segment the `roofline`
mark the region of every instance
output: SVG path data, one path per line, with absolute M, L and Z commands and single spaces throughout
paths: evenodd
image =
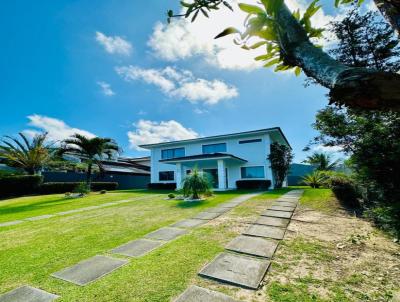
M 150 144 L 146 144 L 140 145 L 138 146 L 145 149 L 152 149 L 150 148 L 166 145 L 172 145 L 180 143 L 185 143 L 213 139 L 230 137 L 240 135 L 254 134 L 268 132 L 278 131 L 281 135 L 289 147 L 292 149 L 292 148 L 286 137 L 280 127 L 271 127 L 273 128 L 268 128 L 256 130 L 240 132 L 228 134 L 218 135 L 212 136 L 202 137 L 191 139 L 173 141 Z

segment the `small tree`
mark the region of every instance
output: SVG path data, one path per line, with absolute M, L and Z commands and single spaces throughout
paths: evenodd
M 196 168 L 194 168 L 191 173 L 187 176 L 185 178 L 183 184 L 183 192 L 185 196 L 191 196 L 192 199 L 198 199 L 200 198 L 200 194 L 205 193 L 211 190 L 211 187 L 209 179 L 205 174 L 201 172 Z
M 275 188 L 281 188 L 284 181 L 288 173 L 290 164 L 293 158 L 293 154 L 290 147 L 285 145 L 275 142 L 271 144 L 270 151 L 268 158 L 271 164 L 272 172 L 273 170 L 274 184 Z
M 332 161 L 331 157 L 329 154 L 323 153 L 314 152 L 314 153 L 306 158 L 307 159 L 302 162 L 310 164 L 316 168 L 316 170 L 323 171 L 330 171 L 335 170 L 339 163 L 339 160 Z

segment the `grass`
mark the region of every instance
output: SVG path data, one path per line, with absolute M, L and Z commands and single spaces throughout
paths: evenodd
M 226 242 L 235 236 L 230 227 L 223 225 L 207 225 L 193 230 L 188 234 L 169 243 L 143 257 L 130 260 L 129 264 L 91 284 L 81 287 L 50 277 L 51 273 L 55 272 L 95 255 L 107 255 L 111 249 L 129 241 L 139 238 L 150 232 L 185 218 L 191 217 L 203 210 L 235 197 L 244 192 L 233 191 L 218 194 L 204 202 L 184 206 L 180 201 L 165 201 L 166 194 L 160 197 L 147 199 L 67 216 L 56 217 L 0 229 L 0 294 L 22 285 L 27 284 L 58 294 L 62 297 L 59 301 L 142 301 L 165 302 L 185 290 L 202 266 L 222 250 Z M 6 206 L 17 210 L 16 215 L 24 211 L 18 212 L 23 205 L 35 208 L 24 212 L 40 214 L 66 209 L 67 203 L 58 205 L 57 196 L 43 196 L 43 202 L 38 196 L 4 201 Z M 115 198 L 130 198 L 146 192 L 123 192 L 99 197 L 91 196 L 78 200 L 86 206 L 93 202 L 106 202 L 95 198 L 106 198 L 108 202 Z M 271 198 L 280 196 L 280 191 L 267 193 Z M 47 204 L 40 210 L 34 210 L 42 204 Z M 16 217 L 9 211 L 9 217 Z
M 332 193 L 331 189 L 320 188 L 318 189 L 314 189 L 307 187 L 298 187 L 305 191 L 304 192 L 300 200 L 302 206 L 308 207 L 318 211 L 327 212 L 332 212 L 338 208 L 338 204 Z

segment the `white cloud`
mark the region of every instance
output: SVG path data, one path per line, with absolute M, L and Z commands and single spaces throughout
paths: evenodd
M 95 137 L 95 135 L 87 131 L 80 129 L 71 127 L 63 121 L 58 119 L 40 115 L 34 114 L 27 117 L 29 121 L 28 125 L 37 129 L 27 129 L 23 132 L 30 136 L 33 136 L 40 131 L 48 133 L 48 140 L 55 142 L 60 141 L 65 139 L 76 133 L 89 137 Z
M 111 96 L 115 95 L 115 92 L 111 89 L 111 85 L 103 81 L 100 81 L 96 83 L 100 86 L 100 87 L 103 94 L 107 96 Z
M 129 140 L 131 148 L 136 150 L 143 151 L 144 150 L 138 146 L 144 144 L 156 143 L 179 140 L 196 138 L 199 137 L 199 134 L 193 130 L 189 128 L 185 128 L 182 124 L 174 120 L 157 122 L 148 120 L 140 120 L 133 125 L 136 129 L 127 133 Z
M 318 146 L 314 146 L 313 149 L 315 151 L 331 153 L 339 153 L 343 151 L 343 148 L 340 146 L 332 146 L 316 145 Z
M 173 19 L 170 25 L 159 22 L 155 24 L 153 32 L 147 44 L 153 49 L 154 54 L 159 58 L 169 61 L 175 61 L 190 58 L 196 56 L 201 56 L 210 64 L 223 69 L 250 70 L 262 67 L 262 62 L 256 62 L 253 58 L 266 51 L 262 47 L 251 51 L 247 51 L 234 44 L 232 36 L 214 40 L 215 36 L 224 29 L 231 26 L 235 27 L 239 29 L 243 29 L 243 22 L 247 14 L 243 12 L 238 8 L 237 3 L 233 3 L 234 9 L 234 13 L 225 7 L 211 13 L 210 19 L 200 16 L 192 23 L 186 19 Z M 335 18 L 328 15 L 321 9 L 313 16 L 312 20 L 313 26 L 324 26 Z M 304 0 L 286 0 L 285 2 L 292 11 L 299 9 L 303 13 L 309 4 Z M 248 0 L 246 3 L 259 5 L 257 0 Z
M 132 47 L 131 43 L 125 40 L 119 36 L 107 36 L 104 34 L 100 32 L 96 32 L 96 41 L 98 41 L 104 48 L 108 53 L 113 54 L 118 54 L 127 56 L 131 55 Z
M 126 80 L 129 81 L 141 80 L 149 84 L 152 84 L 156 86 L 165 94 L 170 97 L 174 97 L 187 100 L 192 103 L 202 103 L 210 105 L 216 104 L 225 99 L 230 99 L 239 95 L 236 87 L 227 84 L 220 80 L 215 79 L 210 81 L 200 78 L 196 78 L 189 70 L 182 70 L 171 67 L 167 67 L 163 69 L 145 69 L 135 66 L 123 66 L 116 68 L 117 73 Z

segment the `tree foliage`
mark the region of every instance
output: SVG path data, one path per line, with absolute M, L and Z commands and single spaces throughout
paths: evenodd
M 30 141 L 25 134 L 19 132 L 20 139 L 6 136 L 0 142 L 0 157 L 4 158 L 5 161 L 8 166 L 21 169 L 31 175 L 40 174 L 41 170 L 50 162 L 54 154 L 54 149 L 52 149 L 50 145 L 46 144 L 47 133 L 37 134 Z
M 338 165 L 339 164 L 339 160 L 332 161 L 331 155 L 325 153 L 319 152 L 314 152 L 314 153 L 306 158 L 303 162 L 307 163 L 313 166 L 319 171 L 331 171 L 335 169 Z
M 186 176 L 183 182 L 183 192 L 185 196 L 191 196 L 192 199 L 199 199 L 201 194 L 211 191 L 211 187 L 209 178 L 205 174 L 201 172 L 196 168 L 194 168 L 189 175 Z
M 286 145 L 280 144 L 276 142 L 271 144 L 270 150 L 270 154 L 268 156 L 268 160 L 270 161 L 274 179 L 274 188 L 281 188 L 285 179 L 288 174 L 289 169 L 291 162 L 293 158 L 293 154 L 291 148 Z
M 79 156 L 88 166 L 86 174 L 86 182 L 88 187 L 90 188 L 91 181 L 92 169 L 93 165 L 98 166 L 101 172 L 103 170 L 101 160 L 105 158 L 110 159 L 115 155 L 121 152 L 121 150 L 115 141 L 109 138 L 102 138 L 98 137 L 90 138 L 79 134 L 75 134 L 68 139 L 64 140 L 59 152 L 61 155 L 66 153 Z

